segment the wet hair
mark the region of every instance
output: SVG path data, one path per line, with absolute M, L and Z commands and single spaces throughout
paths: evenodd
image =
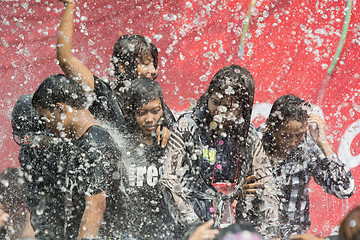
M 339 239 L 342 240 L 360 240 L 360 206 L 357 206 L 348 213 L 345 218 L 341 221 L 339 231 Z
M 28 134 L 41 133 L 39 132 L 45 131 L 46 127 L 44 122 L 39 120 L 40 119 L 37 113 L 33 108 L 31 104 L 32 99 L 32 95 L 22 95 L 17 101 L 14 106 L 12 112 L 11 119 L 11 123 L 13 130 L 13 134 L 22 136 Z
M 245 140 L 247 138 L 248 132 L 250 126 L 252 109 L 253 104 L 254 100 L 255 88 L 255 83 L 253 78 L 249 71 L 245 68 L 237 65 L 231 65 L 224 67 L 217 72 L 212 79 L 207 90 L 200 98 L 197 103 L 196 109 L 198 109 L 205 105 L 207 110 L 208 101 L 214 92 L 218 92 L 225 95 L 230 86 L 235 98 L 240 102 L 240 106 L 239 106 L 242 110 L 242 116 L 244 120 L 244 124 L 242 128 L 242 132 L 239 133 L 241 137 Z M 208 112 L 205 117 L 208 125 L 212 119 L 212 115 L 211 117 Z
M 52 112 L 54 109 L 57 103 L 63 103 L 68 105 L 76 109 L 81 109 L 85 108 L 87 99 L 80 85 L 73 79 L 62 74 L 55 74 L 45 79 L 39 86 L 35 92 L 32 99 L 32 104 L 34 108 L 39 107 L 46 109 Z
M 116 78 L 118 82 L 120 81 L 127 80 L 131 81 L 137 78 L 137 67 L 140 62 L 147 56 L 151 56 L 153 59 L 153 63 L 156 70 L 158 66 L 158 53 L 157 49 L 155 45 L 149 38 L 139 35 L 131 34 L 120 36 L 116 42 L 114 46 L 111 61 L 112 66 L 114 69 L 114 73 Z M 119 62 L 122 62 L 125 70 L 125 74 L 121 72 L 118 67 Z
M 242 240 L 264 240 L 264 239 L 249 223 L 245 222 L 238 222 L 229 226 L 221 231 L 220 232 L 215 238 L 215 240 L 231 240 L 235 239 Z
M 140 78 L 132 81 L 130 87 L 125 91 L 124 104 L 124 110 L 126 114 L 127 121 L 136 129 L 136 118 L 135 116 L 138 109 L 143 106 L 154 100 L 159 99 L 161 103 L 162 110 L 164 111 L 164 103 L 162 90 L 159 84 L 155 81 L 151 79 L 147 78 Z
M 263 143 L 265 151 L 270 154 L 274 153 L 276 146 L 275 140 L 275 136 L 278 130 L 285 124 L 291 120 L 294 120 L 303 123 L 307 121 L 308 117 L 308 113 L 311 107 L 309 103 L 302 99 L 294 95 L 290 94 L 291 95 L 284 95 L 277 99 L 274 103 L 272 107 L 268 118 L 266 122 L 268 129 L 264 132 L 263 139 Z

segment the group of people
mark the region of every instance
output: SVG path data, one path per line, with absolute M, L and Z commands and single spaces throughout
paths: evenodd
M 276 100 L 265 124 L 256 130 L 251 121 L 251 115 L 255 92 L 255 82 L 250 72 L 243 67 L 236 65 L 225 66 L 214 75 L 206 91 L 191 111 L 182 115 L 176 120 L 169 108 L 165 104 L 161 87 L 156 81 L 158 73 L 158 53 L 154 43 L 147 38 L 139 35 L 122 35 L 115 44 L 111 61 L 111 82 L 104 81 L 93 74 L 72 52 L 74 1 L 62 0 L 65 5 L 57 41 L 57 58 L 64 74 L 57 74 L 47 77 L 32 95 L 24 95 L 15 104 L 12 116 L 14 139 L 20 146 L 19 160 L 27 186 L 26 197 L 32 226 L 38 239 L 214 239 L 220 230 L 236 223 L 246 222 L 266 238 L 285 238 L 304 233 L 310 228 L 309 201 L 309 183 L 312 177 L 327 192 L 339 198 L 349 198 L 355 191 L 354 179 L 348 167 L 338 159 L 326 138 L 325 124 L 321 117 L 312 113 L 310 104 L 294 95 L 285 95 Z

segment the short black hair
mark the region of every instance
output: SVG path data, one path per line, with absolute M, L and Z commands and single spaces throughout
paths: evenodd
M 127 116 L 127 120 L 135 127 L 136 121 L 135 116 L 137 109 L 145 105 L 154 100 L 159 99 L 163 110 L 165 105 L 164 103 L 162 90 L 159 84 L 155 81 L 151 79 L 147 78 L 140 78 L 132 81 L 130 87 L 125 91 L 124 98 L 124 110 Z
M 308 114 L 311 107 L 309 103 L 302 99 L 292 94 L 284 95 L 278 98 L 274 103 L 271 109 L 269 116 L 266 121 L 267 126 L 267 130 L 264 132 L 263 141 L 264 148 L 267 153 L 272 153 L 275 148 L 275 142 L 274 137 L 278 130 L 285 124 L 290 120 L 294 120 L 300 122 L 306 122 L 309 116 Z
M 56 74 L 50 76 L 43 81 L 39 86 L 33 95 L 32 104 L 34 108 L 39 107 L 53 111 L 57 103 L 63 103 L 68 105 L 76 109 L 81 109 L 85 108 L 87 99 L 83 90 L 77 82 L 71 78 L 62 74 Z
M 156 47 L 154 43 L 150 39 L 150 38 L 139 35 L 133 34 L 126 35 L 121 35 L 114 45 L 111 61 L 115 71 L 115 75 L 118 79 L 122 79 L 131 81 L 137 78 L 137 67 L 139 63 L 145 57 L 150 55 L 153 59 L 153 63 L 156 70 L 158 67 L 158 52 Z M 125 73 L 121 73 L 118 68 L 118 62 L 122 62 L 125 69 Z
M 14 106 L 12 112 L 11 120 L 11 124 L 13 129 L 13 134 L 22 136 L 28 134 L 35 134 L 39 133 L 44 132 L 46 128 L 45 123 L 41 121 L 36 111 L 31 104 L 32 99 L 32 95 L 22 95 L 17 101 Z

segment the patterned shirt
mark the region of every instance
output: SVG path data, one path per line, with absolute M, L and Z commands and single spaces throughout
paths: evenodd
M 279 208 L 280 228 L 280 237 L 287 238 L 292 235 L 303 234 L 310 229 L 311 221 L 310 223 L 309 183 L 312 176 L 316 183 L 322 187 L 324 191 L 341 199 L 350 197 L 354 193 L 355 189 L 354 179 L 352 174 L 348 167 L 338 159 L 336 153 L 327 158 L 309 135 L 305 142 L 301 144 L 290 153 L 285 160 L 280 161 L 274 157 L 270 157 L 273 167 L 274 180 L 278 183 L 280 204 Z M 262 139 L 262 134 L 266 126 L 262 125 L 258 130 L 259 135 Z
M 203 143 L 201 133 L 206 134 L 194 120 L 195 116 L 190 114 L 186 114 L 180 117 L 174 128 L 168 144 L 167 152 L 164 164 L 164 173 L 162 179 L 167 198 L 173 211 L 177 213 L 175 217 L 181 224 L 190 224 L 200 219 L 203 221 L 213 218 L 215 212 L 215 225 L 217 216 L 221 216 L 222 207 L 224 203 L 223 195 L 216 191 L 208 180 L 208 172 L 204 168 L 204 162 L 213 161 L 224 162 L 220 159 L 224 154 L 216 154 L 216 148 L 208 147 Z M 277 210 L 278 202 L 277 196 L 274 192 L 274 187 L 271 170 L 271 166 L 264 152 L 259 138 L 253 125 L 251 125 L 245 149 L 240 149 L 245 158 L 239 159 L 238 174 L 234 191 L 226 200 L 237 200 L 237 219 L 244 219 L 250 222 L 260 231 L 264 234 L 270 236 L 277 224 L 278 214 Z M 253 174 L 257 176 L 259 180 L 263 185 L 263 188 L 258 190 L 255 198 L 245 196 L 241 194 L 242 189 L 241 188 L 245 178 Z M 221 179 L 227 174 L 219 172 L 218 178 Z M 233 172 L 233 168 L 228 168 L 229 172 Z M 235 179 L 231 176 L 229 181 Z M 232 148 L 236 152 L 236 146 Z M 240 191 L 235 194 L 236 189 Z M 231 155 L 236 156 L 235 152 Z M 211 150 L 215 151 L 211 154 Z

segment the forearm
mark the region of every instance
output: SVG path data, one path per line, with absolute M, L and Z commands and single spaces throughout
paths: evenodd
M 336 196 L 341 199 L 350 197 L 354 193 L 355 189 L 355 185 L 353 176 L 349 168 L 338 158 L 336 154 L 330 156 L 322 159 L 318 158 L 315 162 L 311 162 L 312 174 L 316 183 L 322 186 L 323 190 L 328 193 Z
M 57 58 L 61 67 L 65 73 L 69 72 L 67 71 L 70 66 L 69 65 L 69 59 L 74 56 L 72 56 L 72 52 L 71 51 L 72 47 L 73 33 L 73 23 L 75 3 L 72 1 L 68 2 L 70 3 L 64 3 L 65 6 L 63 14 L 61 21 L 57 38 Z
M 79 230 L 78 239 L 80 240 L 83 238 L 96 238 L 98 234 L 100 226 L 102 221 L 106 206 L 106 194 L 107 193 L 103 192 L 92 196 L 87 196 L 85 197 L 86 205 L 82 218 Z
M 326 139 L 321 140 L 323 141 L 317 143 L 317 144 L 326 157 L 329 157 L 334 154 L 334 152 L 331 147 L 329 143 Z
M 65 74 L 77 80 L 81 83 L 85 83 L 90 88 L 90 92 L 94 90 L 94 79 L 93 75 L 89 69 L 78 59 L 74 56 L 72 52 L 73 42 L 73 29 L 74 11 L 75 5 L 73 0 L 68 0 L 68 2 L 64 3 L 65 7 L 61 21 L 57 41 L 57 59 L 61 68 Z

